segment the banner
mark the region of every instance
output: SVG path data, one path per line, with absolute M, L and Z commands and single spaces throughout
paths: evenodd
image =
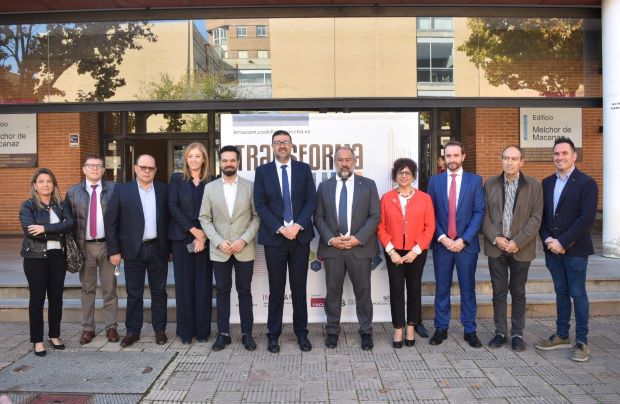
M 37 127 L 36 114 L 5 114 L 0 116 L 0 168 L 32 167 L 36 167 L 37 163 Z
M 520 145 L 524 151 L 527 161 L 537 161 L 548 162 L 552 161 L 553 155 L 553 147 L 555 139 L 562 136 L 570 138 L 573 142 L 577 151 L 577 157 L 578 161 L 582 161 L 582 112 L 580 108 L 520 108 Z
M 356 173 L 376 181 L 380 197 L 386 192 L 392 189 L 391 168 L 394 160 L 401 157 L 408 157 L 418 162 L 418 113 L 332 113 L 326 114 L 310 113 L 305 114 L 271 114 L 221 115 L 221 145 L 237 145 L 241 151 L 239 175 L 253 181 L 255 168 L 272 160 L 271 136 L 277 130 L 286 130 L 291 134 L 293 143 L 292 158 L 309 163 L 317 188 L 320 182 L 336 175 L 332 156 L 339 145 L 349 145 L 357 156 Z M 326 293 L 324 267 L 323 263 L 317 255 L 318 234 L 311 244 L 307 292 L 309 322 L 325 322 L 324 302 Z M 373 271 L 371 277 L 374 321 L 391 321 L 389 302 L 389 289 L 387 272 L 382 248 L 373 261 Z M 255 322 L 262 323 L 267 321 L 269 288 L 263 247 L 258 244 L 252 286 Z M 343 292 L 341 321 L 346 322 L 356 322 L 355 299 L 350 281 L 346 276 Z M 292 322 L 292 305 L 287 284 L 284 311 L 284 322 Z M 232 307 L 239 307 L 234 286 L 231 301 Z M 239 322 L 238 310 L 231 310 L 231 322 Z

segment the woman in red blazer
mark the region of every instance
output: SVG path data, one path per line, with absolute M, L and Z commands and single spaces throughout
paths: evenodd
M 404 336 L 405 345 L 412 346 L 416 343 L 414 329 L 421 337 L 428 338 L 428 333 L 421 320 L 421 279 L 429 248 L 435 229 L 434 209 L 429 195 L 413 187 L 416 176 L 417 165 L 412 159 L 400 158 L 394 162 L 392 170 L 393 181 L 397 184 L 397 188 L 384 194 L 381 201 L 381 219 L 378 229 L 378 237 L 385 251 L 389 279 L 392 322 L 395 329 L 393 341 L 394 348 L 402 348 Z M 405 284 L 407 291 L 406 318 L 405 323 L 405 301 L 404 296 Z M 406 324 L 406 333 L 403 337 L 403 328 Z

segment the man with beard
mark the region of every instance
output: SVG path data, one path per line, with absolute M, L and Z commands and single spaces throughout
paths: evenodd
M 317 203 L 314 219 L 320 238 L 317 256 L 324 258 L 327 290 L 325 309 L 327 317 L 325 345 L 329 348 L 335 348 L 338 343 L 338 336 L 341 328 L 340 324 L 342 293 L 345 273 L 349 274 L 356 300 L 356 307 L 362 350 L 369 350 L 373 349 L 372 328 L 373 310 L 371 296 L 371 269 L 372 259 L 377 253 L 377 243 L 376 231 L 380 218 L 380 202 L 375 182 L 367 178 L 353 174 L 357 159 L 349 146 L 340 146 L 336 151 L 334 160 L 338 178 L 333 177 L 319 185 L 317 193 Z
M 310 245 L 314 235 L 311 219 L 316 205 L 316 190 L 309 164 L 291 159 L 292 139 L 289 133 L 280 129 L 272 135 L 272 146 L 275 157 L 273 161 L 258 167 L 255 174 L 254 193 L 254 202 L 261 221 L 257 242 L 264 245 L 269 283 L 269 307 L 267 323 L 268 352 L 279 353 L 280 347 L 278 340 L 282 330 L 285 287 L 288 272 L 293 310 L 293 328 L 301 351 L 310 351 L 312 346 L 308 338 L 307 324 L 308 320 L 306 292 L 308 265 Z
M 476 333 L 476 313 L 475 274 L 479 248 L 478 234 L 483 221 L 485 210 L 485 199 L 481 176 L 463 171 L 462 164 L 465 158 L 463 144 L 457 141 L 450 141 L 444 147 L 447 171 L 430 178 L 428 193 L 432 197 L 435 213 L 436 223 L 435 238 L 432 245 L 434 270 L 436 283 L 435 304 L 435 332 L 430 341 L 430 345 L 440 345 L 446 338 L 451 315 L 450 294 L 454 267 L 456 266 L 461 298 L 461 322 L 464 327 L 464 338 L 472 348 L 480 348 L 482 345 Z
M 210 256 L 213 263 L 217 292 L 217 314 L 218 336 L 212 347 L 212 351 L 220 351 L 231 343 L 229 326 L 230 308 L 230 293 L 232 285 L 232 270 L 235 269 L 235 281 L 239 302 L 239 310 L 243 343 L 245 350 L 252 351 L 256 349 L 256 344 L 252 336 L 253 320 L 251 285 L 255 252 L 255 244 L 254 239 L 260 224 L 260 220 L 253 204 L 253 183 L 238 176 L 237 171 L 241 153 L 237 147 L 230 145 L 221 148 L 219 152 L 220 167 L 222 174 L 222 178 L 206 184 L 199 218 L 202 226 L 210 241 Z

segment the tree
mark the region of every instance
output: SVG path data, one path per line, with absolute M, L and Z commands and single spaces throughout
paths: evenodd
M 56 82 L 70 67 L 75 66 L 79 75 L 88 74 L 96 81 L 93 90 L 80 90 L 78 101 L 102 101 L 113 96 L 117 88 L 126 85 L 125 80 L 119 76 L 118 66 L 123 60 L 125 52 L 129 49 L 141 49 L 138 39 L 154 42 L 157 38 L 151 31 L 151 26 L 144 22 L 129 23 L 99 22 L 85 22 L 87 23 L 32 25 L 8 25 L 0 26 L 0 83 L 4 97 L 10 99 L 31 99 L 41 101 L 48 95 L 64 95 L 63 90 L 54 86 Z
M 196 71 L 190 76 L 186 74 L 176 81 L 167 73 L 161 75 L 159 81 L 146 84 L 141 93 L 147 95 L 141 99 L 154 100 L 219 100 L 236 99 L 239 95 L 237 81 L 221 72 L 209 73 L 201 71 Z M 163 115 L 168 121 L 168 127 L 161 130 L 172 132 L 184 131 L 189 132 L 208 132 L 208 123 L 206 114 L 191 114 L 169 113 Z
M 574 96 L 583 84 L 583 19 L 549 18 L 469 18 L 467 24 L 473 33 L 458 49 L 466 54 L 477 67 L 482 68 L 489 83 L 495 86 L 506 84 L 511 90 L 526 89 L 538 90 L 542 95 L 565 95 Z

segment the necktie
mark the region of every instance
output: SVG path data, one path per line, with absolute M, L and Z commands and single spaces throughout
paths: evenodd
M 97 235 L 97 198 L 96 189 L 99 184 L 94 184 L 96 185 L 91 185 L 92 188 L 92 192 L 90 200 L 89 215 L 90 237 L 94 239 Z
M 287 165 L 281 165 L 282 173 L 282 189 L 284 208 L 283 217 L 285 222 L 289 223 L 293 220 L 292 207 L 289 185 L 287 170 L 286 171 Z
M 340 194 L 338 214 L 338 218 L 339 232 L 343 237 L 348 231 L 347 208 L 347 196 L 346 179 L 342 178 L 342 189 Z
M 449 191 L 448 210 L 448 238 L 455 239 L 457 235 L 456 214 L 456 204 L 457 200 L 456 189 L 456 174 L 450 174 L 452 178 L 450 187 Z

